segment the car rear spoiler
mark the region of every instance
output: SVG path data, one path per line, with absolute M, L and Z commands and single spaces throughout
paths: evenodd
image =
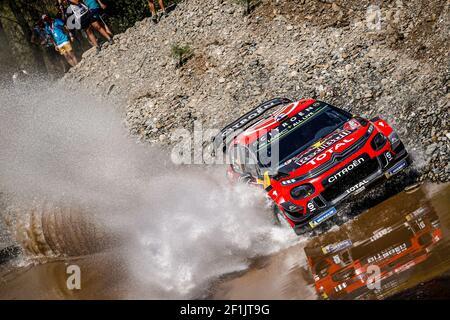
M 287 98 L 275 98 L 259 105 L 236 120 L 222 129 L 218 135 L 213 138 L 214 150 L 218 149 L 223 144 L 223 152 L 227 151 L 226 150 L 227 144 L 241 132 L 247 128 L 257 120 L 264 114 L 268 111 L 274 108 L 282 105 L 286 105 L 293 102 L 293 101 Z

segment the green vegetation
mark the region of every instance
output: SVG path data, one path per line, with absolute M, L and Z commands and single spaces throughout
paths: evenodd
M 189 45 L 185 45 L 173 44 L 171 49 L 171 53 L 173 57 L 173 58 L 177 60 L 177 67 L 180 67 L 186 63 L 192 55 L 192 50 L 190 46 Z

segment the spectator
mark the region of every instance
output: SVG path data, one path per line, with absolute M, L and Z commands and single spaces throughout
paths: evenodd
M 107 6 L 100 0 L 84 0 L 85 3 L 88 8 L 91 12 L 92 16 L 94 20 L 99 21 L 104 27 L 109 36 L 112 37 L 113 35 L 111 31 L 107 25 L 102 18 L 102 11 L 106 9 Z
M 53 43 L 50 36 L 49 36 L 45 30 L 45 23 L 41 20 L 39 20 L 34 27 L 33 30 L 31 38 L 31 42 L 34 44 L 43 46 L 47 48 L 53 46 Z
M 152 15 L 152 18 L 151 18 L 154 23 L 157 23 L 158 21 L 158 17 L 155 5 L 154 0 L 148 0 L 148 4 Z M 165 7 L 164 2 L 163 0 L 159 0 L 159 5 L 162 11 L 162 16 L 166 15 L 166 11 Z
M 49 35 L 52 42 L 56 49 L 66 60 L 71 67 L 75 66 L 78 62 L 71 45 L 72 37 L 69 38 L 69 36 L 65 29 L 65 23 L 60 19 L 53 19 L 47 15 L 43 15 L 42 20 L 44 24 L 44 28 L 45 32 Z
M 64 4 L 65 4 L 65 0 L 58 0 L 56 6 L 57 6 L 58 14 L 59 16 L 60 14 L 61 19 L 65 21 L 67 20 L 67 16 Z
M 80 0 L 68 0 L 69 3 L 72 10 L 82 29 L 84 29 L 92 46 L 96 47 L 97 53 L 101 50 L 94 32 L 95 29 L 97 31 L 111 44 L 115 43 L 112 38 L 112 35 L 108 33 L 99 16 L 94 14 L 91 9 L 87 6 Z M 99 4 L 94 0 L 97 5 Z M 91 5 L 96 5 L 91 3 Z

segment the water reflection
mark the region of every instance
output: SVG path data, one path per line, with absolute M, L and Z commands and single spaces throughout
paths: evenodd
M 355 221 L 349 229 L 338 233 L 339 241 L 326 236 L 309 244 L 305 248 L 309 266 L 313 276 L 315 288 L 320 297 L 326 299 L 370 299 L 383 298 L 389 295 L 414 275 L 414 269 L 427 260 L 433 258 L 433 251 L 442 239 L 442 232 L 439 218 L 430 202 L 422 200 L 427 198 L 423 191 L 419 189 L 411 195 L 405 193 L 397 197 L 396 201 L 384 205 Z
M 320 236 L 265 259 L 263 267 L 255 266 L 244 274 L 225 281 L 216 287 L 213 298 L 235 298 L 330 299 L 383 299 L 441 275 L 450 269 L 450 254 L 449 231 L 450 219 L 449 208 L 450 190 L 449 185 L 434 186 L 426 185 L 407 192 L 403 192 L 368 210 L 351 221 Z
M 229 274 L 213 282 L 207 293 L 197 298 L 233 299 L 383 299 L 404 291 L 426 281 L 438 278 L 450 270 L 450 216 L 449 212 L 450 186 L 427 185 L 408 193 L 403 192 L 368 210 L 351 221 L 316 238 L 307 239 L 289 248 L 267 257 L 261 257 L 253 261 L 251 268 L 235 274 Z M 119 250 L 106 251 L 99 254 L 86 256 L 72 261 L 63 261 L 44 264 L 0 275 L 0 299 L 28 298 L 33 299 L 88 299 L 171 298 L 128 272 L 126 256 Z M 75 292 L 69 291 L 64 286 L 67 277 L 66 270 L 67 263 L 76 263 L 83 271 L 83 290 Z M 380 286 L 368 287 L 367 280 L 372 279 L 378 266 L 380 273 Z

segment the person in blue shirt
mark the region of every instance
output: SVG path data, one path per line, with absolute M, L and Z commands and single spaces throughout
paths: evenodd
M 71 45 L 72 38 L 68 34 L 65 29 L 65 24 L 62 20 L 58 18 L 54 19 L 47 15 L 43 15 L 42 20 L 44 24 L 44 30 L 46 34 L 48 34 L 55 48 L 66 60 L 72 67 L 76 65 L 78 61 Z
M 31 42 L 34 44 L 43 46 L 47 48 L 49 47 L 53 47 L 53 43 L 52 40 L 45 30 L 45 25 L 43 21 L 39 20 L 35 25 L 32 32 Z

